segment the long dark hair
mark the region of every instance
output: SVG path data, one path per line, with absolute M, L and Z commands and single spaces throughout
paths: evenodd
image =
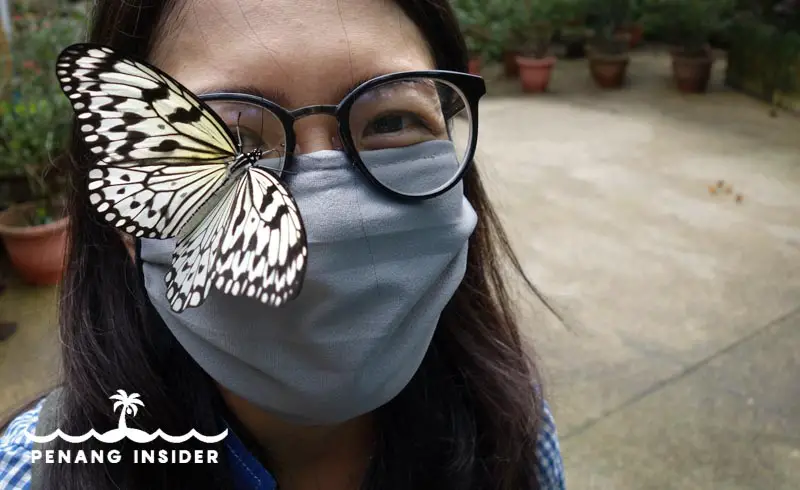
M 379 444 L 363 488 L 384 490 L 430 488 L 441 490 L 538 490 L 535 474 L 536 442 L 542 410 L 542 392 L 537 371 L 524 349 L 500 265 L 506 262 L 528 284 L 482 186 L 477 165 L 465 177 L 465 192 L 480 218 L 470 243 L 466 276 L 443 313 L 435 337 L 419 371 L 401 394 L 377 411 Z M 109 395 L 121 388 L 137 392 L 146 403 L 129 424 L 148 432 L 185 433 L 193 428 L 204 434 L 217 434 L 234 415 L 228 413 L 213 382 L 176 341 L 147 301 L 136 267 L 121 236 L 99 219 L 89 205 L 86 181 L 91 157 L 76 131 L 72 144 L 72 190 L 69 202 L 71 221 L 70 250 L 60 306 L 61 339 L 63 343 L 63 387 L 60 428 L 67 433 L 103 432 L 117 426 L 117 417 L 109 409 Z M 123 455 L 115 464 L 47 464 L 45 488 L 63 490 L 138 489 L 211 489 L 232 488 L 227 464 L 178 464 L 137 465 L 132 462 L 133 445 L 122 442 L 115 446 Z M 159 0 L 96 0 L 88 41 L 109 45 L 124 53 L 148 59 L 161 22 L 168 17 L 174 2 Z M 448 0 L 396 0 L 428 40 L 439 69 L 466 71 L 466 47 Z M 193 449 L 191 441 L 179 447 L 151 444 L 148 449 Z M 87 440 L 82 449 L 107 449 Z M 75 449 L 59 439 L 55 449 Z M 225 463 L 224 445 L 215 447 Z M 250 440 L 243 428 L 237 427 L 245 440 Z

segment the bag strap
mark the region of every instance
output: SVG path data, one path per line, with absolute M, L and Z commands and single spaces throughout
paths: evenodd
M 39 414 L 34 433 L 38 436 L 51 433 L 59 428 L 59 411 L 61 403 L 61 397 L 62 387 L 56 388 L 47 395 Z M 41 490 L 43 486 L 42 476 L 43 472 L 43 465 L 42 458 L 31 464 L 31 475 L 30 490 Z M 43 444 L 35 442 L 33 449 L 44 451 L 47 447 Z

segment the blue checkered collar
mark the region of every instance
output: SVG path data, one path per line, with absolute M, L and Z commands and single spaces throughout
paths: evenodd
M 231 467 L 235 490 L 275 490 L 277 486 L 276 482 L 272 476 L 249 450 L 245 446 L 230 426 L 228 426 L 229 434 L 225 441 L 225 446 L 227 450 Z

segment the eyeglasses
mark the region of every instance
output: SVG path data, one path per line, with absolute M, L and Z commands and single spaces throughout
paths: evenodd
M 343 148 L 353 162 L 372 184 L 398 198 L 416 200 L 431 198 L 446 192 L 459 182 L 474 157 L 478 131 L 478 102 L 486 92 L 484 80 L 478 76 L 458 72 L 432 70 L 394 73 L 377 77 L 362 84 L 352 91 L 337 105 L 316 105 L 290 110 L 262 97 L 238 93 L 213 93 L 200 96 L 220 117 L 239 139 L 243 152 L 262 149 L 262 156 L 278 174 L 291 167 L 296 141 L 294 123 L 300 118 L 317 114 L 331 115 L 337 119 L 339 137 Z M 417 148 L 418 158 L 408 159 L 410 148 Z M 428 146 L 438 157 L 427 158 Z

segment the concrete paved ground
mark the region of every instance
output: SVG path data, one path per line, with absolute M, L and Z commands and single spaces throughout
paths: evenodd
M 669 62 L 666 56 L 645 52 L 633 58 L 629 87 L 618 92 L 601 92 L 589 81 L 584 61 L 559 62 L 550 94 L 518 96 L 513 81 L 494 85 L 482 111 L 479 162 L 528 274 L 567 323 L 565 327 L 535 301 L 526 308 L 527 325 L 545 372 L 562 440 L 570 489 L 800 489 L 800 256 L 800 118 L 781 113 L 774 119 L 765 105 L 723 88 L 721 63 L 708 96 L 682 96 L 669 84 Z M 720 180 L 733 187 L 732 193 L 710 194 L 708 187 Z
M 0 322 L 17 322 L 17 331 L 10 338 L 0 343 L 0 421 L 5 419 L 9 412 L 19 404 L 30 399 L 56 383 L 58 374 L 59 342 L 56 324 L 56 309 L 57 293 L 56 288 L 36 288 L 23 285 L 17 278 L 12 277 L 10 286 L 0 297 Z M 0 271 L 9 271 L 9 265 L 3 261 L 0 265 Z
M 631 63 L 630 86 L 621 91 L 601 92 L 590 83 L 584 61 L 560 61 L 549 94 L 521 96 L 513 81 L 490 81 L 488 98 L 482 103 L 478 162 L 526 270 L 566 323 L 560 323 L 539 302 L 520 299 L 526 327 L 546 376 L 548 396 L 558 422 L 570 489 L 800 489 L 800 246 L 800 118 L 782 113 L 773 118 L 764 104 L 722 88 L 720 64 L 710 95 L 680 96 L 669 86 L 667 57 L 642 50 Z M 0 344 L 0 413 L 52 380 L 56 340 L 52 291 L 17 288 L 0 297 L 0 315 L 21 322 L 21 329 L 12 340 Z M 733 194 L 709 194 L 708 186 L 720 180 L 733 187 Z M 734 201 L 736 192 L 744 194 L 741 204 Z

